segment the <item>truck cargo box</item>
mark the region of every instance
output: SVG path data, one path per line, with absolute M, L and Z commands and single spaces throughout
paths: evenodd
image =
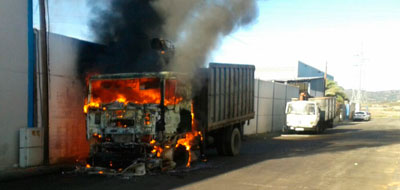
M 336 105 L 336 98 L 334 97 L 319 97 L 315 98 L 310 98 L 307 100 L 317 102 L 318 105 L 321 112 L 321 120 L 325 121 L 329 120 L 334 119 L 335 115 Z
M 254 118 L 255 113 L 254 110 L 254 77 L 255 65 L 224 64 L 216 63 L 211 63 L 208 70 L 207 101 L 207 120 L 206 126 L 209 132 L 226 126 L 246 121 Z

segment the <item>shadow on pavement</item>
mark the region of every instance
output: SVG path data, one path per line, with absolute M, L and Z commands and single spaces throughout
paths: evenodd
M 360 129 L 336 129 L 332 130 L 328 130 L 323 133 L 323 135 L 339 134 L 340 133 L 351 133 L 356 132 L 362 130 Z

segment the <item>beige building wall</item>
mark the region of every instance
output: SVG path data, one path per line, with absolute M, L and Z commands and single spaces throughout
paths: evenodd
M 83 43 L 82 41 L 57 34 L 49 33 L 49 68 L 50 72 L 49 77 L 49 148 L 50 164 L 72 162 L 78 159 L 84 159 L 88 156 L 89 146 L 86 138 L 85 115 L 83 109 L 86 87 L 79 78 L 77 71 L 77 60 L 79 45 Z
M 0 3 L 0 170 L 18 166 L 19 138 L 19 128 L 27 128 L 28 92 L 28 35 L 27 31 L 28 21 L 28 5 L 26 0 L 1 0 Z

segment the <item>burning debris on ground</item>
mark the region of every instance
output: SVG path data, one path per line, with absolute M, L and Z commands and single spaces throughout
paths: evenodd
M 240 27 L 251 23 L 257 14 L 256 3 L 252 0 L 224 0 L 216 2 L 212 1 L 182 0 L 114 0 L 104 4 L 93 2 L 93 9 L 97 16 L 91 24 L 98 43 L 102 44 L 102 48 L 94 49 L 83 47 L 80 52 L 78 71 L 86 81 L 88 94 L 82 111 L 86 114 L 87 136 L 90 146 L 90 153 L 87 163 L 79 168 L 98 174 L 115 174 L 130 173 L 134 175 L 142 175 L 147 172 L 172 170 L 183 160 L 186 167 L 190 167 L 192 162 L 200 159 L 204 160 L 204 147 L 219 135 L 229 133 L 237 142 L 245 121 L 253 117 L 254 113 L 249 106 L 233 115 L 233 105 L 231 106 L 232 114 L 224 114 L 225 119 L 218 115 L 219 122 L 214 116 L 209 116 L 207 92 L 215 88 L 207 81 L 216 80 L 210 73 L 216 70 L 201 69 L 205 64 L 210 51 L 218 45 L 220 39 Z M 246 104 L 251 105 L 251 88 L 245 88 L 244 85 L 251 85 L 254 77 L 254 66 L 242 66 L 220 65 L 230 71 L 231 82 L 240 83 L 243 87 L 232 87 L 231 95 L 226 93 L 227 98 L 232 96 L 232 104 L 237 104 L 233 99 L 233 91 L 236 97 L 247 95 Z M 232 145 L 226 140 L 216 140 L 224 146 L 225 154 L 230 154 L 229 148 L 240 148 L 240 144 Z M 85 62 L 87 55 L 95 57 L 96 62 Z M 174 40 L 176 47 L 169 41 L 162 38 Z

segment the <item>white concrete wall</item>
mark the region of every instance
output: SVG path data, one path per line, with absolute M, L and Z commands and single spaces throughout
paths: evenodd
M 252 134 L 267 133 L 281 131 L 283 126 L 286 121 L 285 112 L 286 102 L 290 101 L 292 97 L 293 98 L 297 98 L 299 94 L 299 89 L 296 87 L 285 85 L 283 84 L 260 80 L 255 80 L 255 110 L 256 114 L 255 118 L 250 121 L 250 124 L 244 127 L 244 134 L 248 135 Z
M 16 166 L 18 166 L 19 137 L 18 134 L 19 129 L 27 127 L 28 85 L 28 35 L 27 31 L 28 19 L 28 8 L 27 1 L 19 0 L 1 0 L 0 3 L 0 170 Z
M 286 100 L 286 95 L 287 85 L 276 83 L 274 83 L 275 86 L 274 91 L 273 118 L 273 123 L 271 131 L 281 131 L 284 124 L 285 124 L 286 120 L 285 114 Z

